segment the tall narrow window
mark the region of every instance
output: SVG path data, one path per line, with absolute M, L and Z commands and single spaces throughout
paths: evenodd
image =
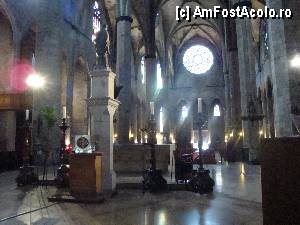
M 217 103 L 214 107 L 214 117 L 220 117 L 221 116 L 221 112 L 220 107 Z
M 100 31 L 101 27 L 101 14 L 98 2 L 96 1 L 95 0 L 93 7 L 93 30 L 92 41 L 95 41 L 96 37 L 96 34 Z
M 162 74 L 161 67 L 161 66 L 158 62 L 157 67 L 157 89 L 162 89 L 163 87 Z
M 163 133 L 164 129 L 164 123 L 163 118 L 164 120 L 163 115 L 163 109 L 161 106 L 160 111 L 159 117 L 160 123 L 159 130 L 160 128 L 160 133 Z
M 183 106 L 181 110 L 181 118 L 184 120 L 188 115 L 188 108 L 185 106 Z
M 141 62 L 141 72 L 142 78 L 141 81 L 142 79 L 142 84 L 146 83 L 145 82 L 145 59 L 146 58 L 142 57 Z

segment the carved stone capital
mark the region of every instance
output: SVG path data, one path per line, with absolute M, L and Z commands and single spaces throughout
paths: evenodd
M 106 106 L 110 107 L 114 109 L 117 109 L 120 104 L 121 104 L 120 101 L 117 100 L 109 97 L 104 97 L 102 98 L 91 98 L 87 99 L 87 103 L 89 107 L 98 106 Z
M 114 79 L 116 78 L 116 74 L 112 72 L 113 71 L 109 68 L 96 68 L 96 69 L 92 71 L 90 73 L 89 72 L 90 78 L 101 77 L 110 77 Z

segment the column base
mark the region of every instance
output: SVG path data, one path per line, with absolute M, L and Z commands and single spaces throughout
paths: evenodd
M 102 182 L 102 192 L 114 192 L 116 189 L 116 175 L 115 171 L 111 171 L 109 172 L 103 171 L 104 174 Z

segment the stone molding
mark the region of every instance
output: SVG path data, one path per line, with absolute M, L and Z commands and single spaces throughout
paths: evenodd
M 90 78 L 99 77 L 112 77 L 114 79 L 116 78 L 116 74 L 112 72 L 112 70 L 108 68 L 109 69 L 99 69 L 93 70 L 93 71 L 89 73 Z
M 109 106 L 115 109 L 119 108 L 118 107 L 121 103 L 121 102 L 115 99 L 108 97 L 104 97 L 102 98 L 90 98 L 86 100 L 89 107 L 96 106 Z
M 156 59 L 156 55 L 147 54 L 149 55 L 145 55 L 144 58 L 147 59 Z
M 116 18 L 116 21 L 117 23 L 121 21 L 127 21 L 131 23 L 133 22 L 133 21 L 132 17 L 128 16 L 120 16 Z

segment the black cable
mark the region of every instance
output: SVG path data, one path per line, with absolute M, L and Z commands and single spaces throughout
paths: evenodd
M 31 213 L 47 208 L 51 207 L 57 204 L 60 204 L 58 203 L 54 203 L 52 204 L 47 206 L 41 207 L 40 208 L 29 211 L 22 213 L 11 216 L 4 218 L 0 219 L 0 223 L 14 218 L 25 215 Z

